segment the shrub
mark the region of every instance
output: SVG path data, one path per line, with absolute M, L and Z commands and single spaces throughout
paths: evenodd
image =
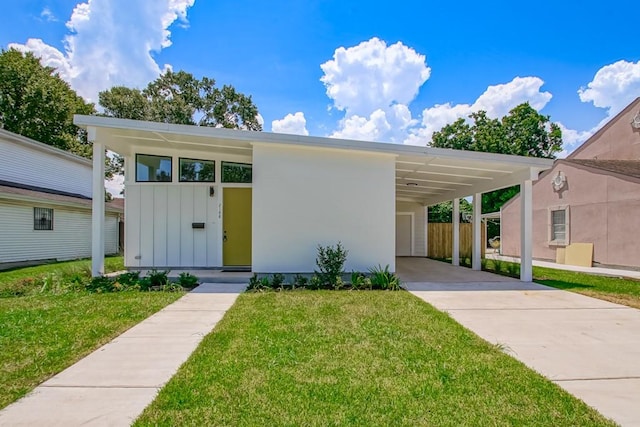
M 274 289 L 282 289 L 285 280 L 285 276 L 283 274 L 279 273 L 274 273 L 272 276 L 271 287 Z
M 363 289 L 365 286 L 365 281 L 366 277 L 363 273 L 356 271 L 352 271 L 351 276 L 351 285 L 353 289 Z
M 252 277 L 250 278 L 249 283 L 247 287 L 247 291 L 259 291 L 263 290 L 261 287 L 261 282 L 258 278 L 257 274 L 254 273 Z
M 199 281 L 198 277 L 194 275 L 187 272 L 183 272 L 179 275 L 177 283 L 178 283 L 181 287 L 191 289 L 197 286 Z
M 328 246 L 324 247 L 318 244 L 318 254 L 316 259 L 316 263 L 319 271 L 315 271 L 315 277 L 317 277 L 320 282 L 320 286 L 336 287 L 338 284 L 338 279 L 341 278 L 348 253 L 348 251 L 338 242 L 336 246 Z
M 485 258 L 481 258 L 481 269 L 483 270 L 487 270 L 488 260 Z
M 507 262 L 505 265 L 506 265 L 506 271 L 509 275 L 514 276 L 518 276 L 520 272 L 520 265 L 516 263 Z
M 168 271 L 160 271 L 153 269 L 147 273 L 145 278 L 149 280 L 149 287 L 160 288 L 169 284 L 168 275 Z
M 85 286 L 86 290 L 97 293 L 101 293 L 112 292 L 115 290 L 113 286 L 113 281 L 109 277 L 103 276 L 99 276 L 91 279 Z
M 493 270 L 496 272 L 500 273 L 503 269 L 504 263 L 503 261 L 498 259 L 494 259 L 493 262 Z
M 394 274 L 389 271 L 389 265 L 386 265 L 383 269 L 381 265 L 376 266 L 378 267 L 374 267 L 369 270 L 370 274 L 370 278 L 371 284 L 373 289 L 392 290 L 400 290 L 400 281 L 398 277 Z
M 117 277 L 116 282 L 120 283 L 125 287 L 133 287 L 138 285 L 140 272 L 136 271 L 126 272 L 121 274 Z
M 296 274 L 293 278 L 293 279 L 292 283 L 294 288 L 297 287 L 303 287 L 303 288 L 307 285 L 308 281 L 308 278 L 303 276 L 299 274 Z

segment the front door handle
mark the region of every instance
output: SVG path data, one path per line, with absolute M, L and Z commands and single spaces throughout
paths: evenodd
M 226 230 L 224 230 L 223 235 L 223 242 L 226 242 L 227 240 L 227 234 Z

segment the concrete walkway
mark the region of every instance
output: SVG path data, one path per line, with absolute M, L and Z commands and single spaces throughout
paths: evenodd
M 152 401 L 159 390 L 175 373 L 236 300 L 237 296 L 246 288 L 246 284 L 230 284 L 216 283 L 202 285 L 172 304 L 140 323 L 62 372 L 45 382 L 23 398 L 0 411 L 0 426 L 77 426 L 81 425 L 110 426 L 126 426 L 131 424 Z
M 621 425 L 640 426 L 640 310 L 536 284 L 509 281 L 497 276 L 487 279 L 487 273 L 473 277 L 471 270 L 425 259 L 417 261 L 406 261 L 414 271 L 398 269 L 399 275 L 418 279 L 417 270 L 422 267 L 422 280 L 405 283 L 406 288 L 413 294 L 449 314 L 457 321 L 489 342 L 503 345 L 507 352 Z M 454 275 L 465 276 L 461 281 L 448 283 L 429 280 L 445 273 L 449 268 Z M 458 269 L 467 270 L 461 274 Z

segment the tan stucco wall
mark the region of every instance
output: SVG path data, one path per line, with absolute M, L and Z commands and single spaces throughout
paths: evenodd
M 548 208 L 554 206 L 569 205 L 570 231 L 570 243 L 594 242 L 594 262 L 607 265 L 640 267 L 640 183 L 620 179 L 604 173 L 596 173 L 590 170 L 561 162 L 557 162 L 552 169 L 543 175 L 540 180 L 534 183 L 533 190 L 534 209 L 533 216 L 533 258 L 555 260 L 556 246 L 548 245 Z M 501 224 L 502 242 L 502 254 L 507 255 L 520 256 L 520 199 L 516 198 L 503 207 Z M 554 192 L 550 179 L 561 170 L 567 178 L 567 186 L 560 192 Z
M 640 159 L 640 130 L 634 130 L 631 124 L 632 119 L 640 111 L 640 101 L 636 101 L 607 124 L 584 144 L 573 152 L 568 158 L 580 159 L 615 160 L 636 160 Z

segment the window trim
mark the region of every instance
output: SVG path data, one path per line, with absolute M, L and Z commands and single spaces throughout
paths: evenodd
M 228 184 L 253 184 L 253 165 L 252 163 L 248 163 L 229 161 L 221 161 L 220 170 L 220 175 L 221 173 L 220 179 L 221 183 Z M 251 181 L 247 182 L 227 181 L 224 180 L 224 168 L 225 164 L 234 165 L 250 166 L 251 170 Z
M 178 157 L 178 182 L 189 183 L 216 183 L 216 160 L 203 159 L 199 159 L 183 157 Z M 188 160 L 196 162 L 209 162 L 213 163 L 213 180 L 199 180 L 201 181 L 184 180 L 182 179 L 181 166 L 181 162 L 184 160 Z
M 157 155 L 153 154 L 135 153 L 135 183 L 173 183 L 173 177 L 174 173 L 173 168 L 173 156 L 169 155 Z M 138 156 L 156 157 L 158 158 L 169 159 L 171 163 L 170 168 L 171 175 L 170 177 L 171 179 L 167 181 L 147 180 L 139 180 L 138 175 Z
M 53 231 L 54 229 L 54 208 L 38 207 L 34 206 L 33 209 L 33 231 Z M 50 213 L 49 228 L 36 228 L 36 221 L 40 222 L 40 219 L 36 219 L 36 214 L 43 211 L 46 211 Z
M 570 243 L 570 209 L 569 205 L 561 205 L 555 206 L 548 207 L 547 224 L 547 229 L 548 233 L 547 240 L 549 246 L 568 246 Z M 551 239 L 555 236 L 552 230 L 554 224 L 553 223 L 553 211 L 565 211 L 565 220 L 564 224 L 565 228 L 565 237 L 563 240 L 555 239 Z

